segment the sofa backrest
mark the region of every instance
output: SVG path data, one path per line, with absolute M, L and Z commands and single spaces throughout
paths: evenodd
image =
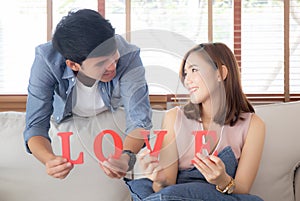
M 60 132 L 74 132 L 70 138 L 71 150 L 71 159 L 76 160 L 81 151 L 84 155 L 84 163 L 76 165 L 68 177 L 62 180 L 52 178 L 46 174 L 45 167 L 31 155 L 26 152 L 23 140 L 23 132 L 25 124 L 25 114 L 16 112 L 0 112 L 0 201 L 67 201 L 65 200 L 79 201 L 85 200 L 90 201 L 130 201 L 131 199 L 126 186 L 122 180 L 112 179 L 105 175 L 99 166 L 98 161 L 93 151 L 93 138 L 97 135 L 104 129 L 112 129 L 122 137 L 122 132 L 124 125 L 115 120 L 124 118 L 123 112 L 119 111 L 112 115 L 108 112 L 93 118 L 73 118 L 59 125 L 52 123 L 50 133 L 54 150 L 57 154 L 61 154 L 61 138 L 56 135 Z M 111 139 L 103 139 L 103 150 L 112 151 L 112 147 Z
M 99 167 L 99 161 L 94 152 L 94 141 L 101 131 L 112 130 L 122 139 L 124 139 L 125 117 L 124 111 L 120 109 L 113 113 L 107 112 L 92 118 L 86 118 L 74 117 L 57 126 L 52 121 L 50 132 L 55 153 L 61 154 L 61 139 L 57 134 L 61 132 L 73 132 L 70 138 L 71 150 L 71 159 L 76 160 L 81 151 L 84 155 L 84 163 L 76 165 L 69 176 L 63 180 L 53 179 L 46 174 L 44 166 L 31 155 L 26 153 L 23 138 L 23 132 L 25 124 L 25 114 L 16 112 L 0 112 L 0 201 L 61 201 L 70 200 L 75 201 L 80 200 L 97 201 L 101 200 L 126 201 L 130 201 L 130 195 L 127 188 L 122 180 L 112 179 L 108 178 Z M 265 121 L 267 130 L 266 139 L 261 165 L 257 176 L 251 191 L 251 193 L 259 195 L 266 201 L 300 201 L 300 170 L 296 171 L 299 165 L 300 157 L 300 124 L 298 116 L 300 113 L 300 102 L 286 103 L 261 106 L 256 106 L 256 112 Z M 114 143 L 112 138 L 108 135 L 103 139 L 102 148 L 104 155 L 114 152 Z M 153 110 L 153 130 L 160 129 L 162 120 L 166 111 L 161 111 Z
M 261 163 L 259 171 L 251 191 L 253 193 L 261 196 L 266 201 L 289 201 L 300 200 L 300 175 L 298 168 L 300 164 L 300 122 L 299 118 L 300 112 L 300 100 L 299 102 L 283 103 L 279 103 L 268 105 L 256 106 L 256 113 L 265 121 L 266 127 L 266 139 Z M 295 194 L 297 195 L 297 199 L 295 198 Z

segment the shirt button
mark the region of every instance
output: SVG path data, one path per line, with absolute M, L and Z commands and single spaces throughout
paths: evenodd
M 75 79 L 73 78 L 71 80 L 73 83 Z
M 58 120 L 61 118 L 59 117 L 55 118 Z

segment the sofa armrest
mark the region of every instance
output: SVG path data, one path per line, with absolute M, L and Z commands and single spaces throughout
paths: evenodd
M 300 148 L 299 144 L 300 138 L 300 126 L 299 122 L 300 106 L 300 101 L 297 102 L 273 104 L 255 107 L 257 113 L 264 121 L 266 125 L 266 139 L 261 162 L 258 173 L 251 190 L 251 193 L 261 196 L 264 201 L 295 201 L 295 193 L 296 193 L 299 201 L 300 197 L 300 174 L 298 169 L 295 175 L 295 171 L 300 163 Z M 295 192 L 294 187 L 295 181 L 298 188 L 298 192 Z M 295 176 L 298 178 L 295 180 Z
M 295 201 L 300 201 L 300 165 L 299 163 L 298 167 L 295 172 L 294 188 L 295 192 Z

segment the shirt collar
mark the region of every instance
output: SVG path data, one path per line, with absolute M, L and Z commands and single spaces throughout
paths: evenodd
M 66 66 L 66 67 L 63 74 L 62 79 L 68 79 L 76 77 L 75 76 L 75 72 L 74 74 L 73 70 Z

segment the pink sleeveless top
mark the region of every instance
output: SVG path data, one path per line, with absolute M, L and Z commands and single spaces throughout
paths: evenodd
M 194 167 L 191 163 L 191 161 L 194 156 L 195 152 L 195 135 L 193 135 L 193 131 L 198 131 L 203 129 L 202 123 L 200 123 L 194 120 L 189 119 L 185 116 L 183 111 L 180 107 L 176 107 L 177 109 L 177 115 L 174 126 L 177 147 L 179 159 L 179 169 L 188 169 Z M 250 123 L 251 117 L 253 113 L 244 113 L 240 115 L 245 119 L 243 120 L 239 120 L 232 128 L 228 125 L 224 125 L 219 134 L 220 136 L 218 143 L 215 149 L 219 154 L 226 146 L 231 146 L 237 160 L 239 160 L 241 154 L 242 148 L 244 144 Z

